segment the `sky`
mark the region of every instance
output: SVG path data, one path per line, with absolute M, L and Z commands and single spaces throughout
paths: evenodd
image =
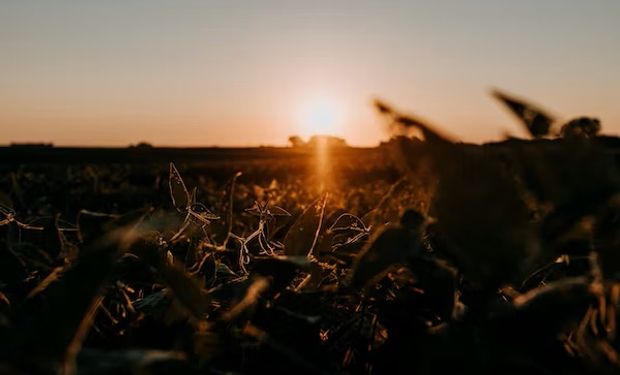
M 195 146 L 284 145 L 291 134 L 306 137 L 317 132 L 345 137 L 351 145 L 370 146 L 389 137 L 370 103 L 377 97 L 408 113 L 419 115 L 458 139 L 474 142 L 497 140 L 507 133 L 525 135 L 515 120 L 489 96 L 489 90 L 496 87 L 532 100 L 565 120 L 578 115 L 598 116 L 606 133 L 620 135 L 620 0 L 478 0 L 390 1 L 350 0 L 275 1 L 247 0 L 199 1 L 165 0 L 0 0 L 0 144 L 15 142 L 52 142 L 57 145 L 125 146 L 143 141 L 156 145 Z

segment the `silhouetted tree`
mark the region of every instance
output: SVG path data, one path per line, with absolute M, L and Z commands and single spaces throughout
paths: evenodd
M 133 148 L 153 148 L 153 145 L 147 142 L 140 142 L 134 145 L 131 145 L 128 147 Z
M 302 147 L 306 145 L 306 142 L 300 137 L 296 135 L 292 136 L 290 136 L 289 139 L 288 138 L 291 147 Z
M 584 117 L 580 117 L 575 119 L 571 120 L 561 127 L 561 133 L 562 137 L 567 138 L 590 138 L 596 136 L 600 132 L 601 128 L 599 119 L 593 118 Z
M 323 135 L 313 135 L 310 139 L 306 144 L 307 146 L 314 147 L 318 145 L 322 142 L 330 147 L 344 147 L 348 146 L 346 142 L 343 138 L 331 136 Z

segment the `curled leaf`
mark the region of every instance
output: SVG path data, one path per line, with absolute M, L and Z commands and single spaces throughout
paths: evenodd
M 324 197 L 317 200 L 311 204 L 306 209 L 292 226 L 287 233 L 284 240 L 284 246 L 285 254 L 291 256 L 311 256 L 319 236 L 323 221 L 325 207 L 327 200 L 327 193 Z
M 350 286 L 357 287 L 368 285 L 377 281 L 389 271 L 393 266 L 407 264 L 410 258 L 418 253 L 421 244 L 419 234 L 413 231 L 404 228 L 400 226 L 388 227 L 373 236 L 360 252 L 353 266 L 350 281 Z
M 188 191 L 184 182 L 174 163 L 170 163 L 169 186 L 171 196 L 172 200 L 174 206 L 177 210 L 182 211 L 187 209 L 191 203 L 191 197 L 189 191 Z

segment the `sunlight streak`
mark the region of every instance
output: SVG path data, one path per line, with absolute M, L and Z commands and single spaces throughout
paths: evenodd
M 327 187 L 329 180 L 330 161 L 329 158 L 329 147 L 328 138 L 324 136 L 319 136 L 316 143 L 315 148 L 316 171 L 319 191 L 324 191 Z

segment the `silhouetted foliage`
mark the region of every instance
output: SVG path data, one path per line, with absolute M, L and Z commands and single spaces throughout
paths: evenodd
M 533 137 L 538 138 L 549 135 L 552 129 L 552 123 L 555 121 L 553 117 L 533 104 L 521 99 L 518 99 L 514 97 L 497 90 L 493 90 L 492 95 L 501 102 L 518 118 Z

